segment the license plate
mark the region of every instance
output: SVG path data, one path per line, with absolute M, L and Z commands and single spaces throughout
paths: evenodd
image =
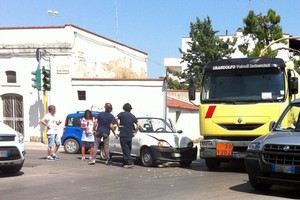
M 218 143 L 216 147 L 216 155 L 219 156 L 232 156 L 233 152 L 233 144 L 227 143 Z
M 295 166 L 291 166 L 279 165 L 272 164 L 272 172 L 284 173 L 289 174 L 295 174 Z
M 10 152 L 8 151 L 0 151 L 0 157 L 4 158 L 9 157 Z

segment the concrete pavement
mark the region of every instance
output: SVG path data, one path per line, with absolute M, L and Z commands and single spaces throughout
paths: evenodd
M 275 186 L 270 191 L 264 192 L 255 191 L 248 182 L 247 174 L 243 172 L 242 164 L 237 163 L 232 165 L 226 164 L 217 172 L 207 171 L 203 160 L 198 160 L 194 162 L 190 168 L 180 168 L 178 164 L 174 164 L 159 168 L 155 167 L 151 168 L 137 165 L 132 169 L 125 169 L 121 168 L 122 158 L 118 157 L 113 157 L 113 165 L 106 166 L 100 160 L 93 166 L 88 165 L 87 161 L 80 161 L 80 154 L 66 154 L 62 152 L 59 155 L 60 159 L 57 161 L 45 161 L 45 150 L 32 150 L 28 149 L 25 163 L 20 173 L 12 176 L 8 176 L 0 173 L 0 200 L 12 199 L 37 200 L 43 199 L 45 200 L 72 199 L 77 200 L 87 199 L 91 200 L 106 199 L 116 200 L 133 199 L 141 199 L 146 200 L 150 199 L 177 200 L 187 199 L 192 200 L 220 199 L 224 200 L 243 199 L 253 199 L 257 200 L 272 199 L 299 199 L 300 195 L 298 190 L 294 188 L 287 188 Z M 34 143 L 28 144 L 29 148 L 46 148 L 43 144 Z

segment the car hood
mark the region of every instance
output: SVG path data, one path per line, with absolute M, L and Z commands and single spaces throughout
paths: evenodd
M 17 134 L 17 132 L 13 129 L 7 125 L 2 123 L 0 123 L 0 135 L 12 135 L 16 136 Z
M 300 132 L 290 131 L 274 131 L 270 133 L 263 138 L 263 143 L 266 144 L 290 144 L 299 145 L 300 143 Z
M 180 148 L 193 147 L 193 143 L 191 143 L 192 141 L 190 138 L 183 134 L 173 133 L 147 133 L 146 135 L 153 138 L 157 140 L 161 140 L 165 141 L 171 145 L 172 147 L 176 148 Z

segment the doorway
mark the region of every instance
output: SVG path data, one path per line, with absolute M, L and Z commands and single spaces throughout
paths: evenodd
M 24 126 L 23 107 L 23 98 L 21 95 L 15 94 L 4 94 L 6 95 L 2 95 L 3 115 L 3 123 L 11 127 L 17 131 L 23 134 L 24 134 Z

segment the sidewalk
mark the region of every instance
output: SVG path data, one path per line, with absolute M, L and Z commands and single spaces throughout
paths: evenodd
M 26 149 L 35 150 L 47 150 L 47 145 L 44 144 L 40 142 L 29 142 L 25 141 L 25 147 Z

